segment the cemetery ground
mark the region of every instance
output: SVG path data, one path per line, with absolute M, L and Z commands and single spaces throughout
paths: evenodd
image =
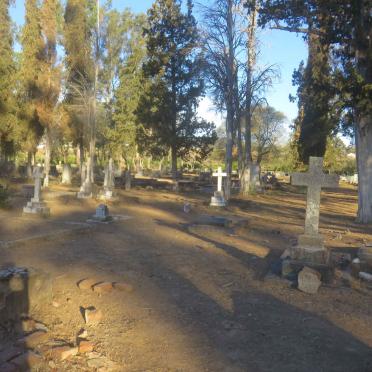
M 114 219 L 111 223 L 87 223 L 100 201 L 76 199 L 77 188 L 53 185 L 44 194 L 52 215 L 47 218 L 22 217 L 20 212 L 27 199 L 18 194 L 12 198 L 10 210 L 0 210 L 1 267 L 32 267 L 49 274 L 52 286 L 50 299 L 41 292 L 25 295 L 28 302 L 28 320 L 1 328 L 0 362 L 5 363 L 4 353 L 14 349 L 13 354 L 21 353 L 19 341 L 22 334 L 36 327 L 43 333 L 41 339 L 22 345 L 31 348 L 24 368 L 45 371 L 349 371 L 372 372 L 372 291 L 364 286 L 350 285 L 337 279 L 323 284 L 316 295 L 303 293 L 275 274 L 275 266 L 284 250 L 292 245 L 303 231 L 305 212 L 305 189 L 284 184 L 281 190 L 272 190 L 245 198 L 233 198 L 226 209 L 209 208 L 210 195 L 195 193 L 176 193 L 165 190 L 134 189 L 119 192 L 118 200 L 108 204 Z M 327 247 L 339 252 L 354 252 L 366 241 L 371 241 L 371 227 L 354 223 L 357 201 L 355 187 L 343 185 L 340 189 L 322 191 L 320 226 Z M 93 279 L 90 284 L 107 283 L 93 290 L 79 288 L 78 283 L 85 278 Z M 98 319 L 86 322 L 83 314 L 92 306 Z M 223 216 L 230 222 L 224 224 L 210 216 Z M 192 205 L 189 214 L 182 211 L 186 201 Z M 113 286 L 109 283 L 126 284 Z

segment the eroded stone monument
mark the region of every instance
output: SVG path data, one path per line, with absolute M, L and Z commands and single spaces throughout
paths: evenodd
M 62 176 L 62 184 L 70 185 L 71 184 L 72 176 L 71 166 L 69 164 L 65 164 L 63 165 Z
M 213 173 L 212 175 L 213 177 L 217 177 L 217 191 L 214 192 L 214 196 L 211 197 L 211 201 L 210 206 L 213 206 L 222 207 L 226 206 L 226 200 L 225 200 L 223 191 L 222 187 L 222 183 L 223 177 L 227 177 L 227 173 L 223 172 L 221 167 L 218 167 L 218 169 L 217 173 Z
M 322 187 L 338 187 L 339 179 L 338 175 L 330 175 L 323 172 L 323 157 L 310 157 L 309 164 L 309 171 L 306 173 L 293 173 L 291 176 L 291 185 L 307 186 L 307 200 L 305 226 L 305 233 L 299 236 L 297 246 L 291 248 L 291 253 L 290 255 L 293 260 L 304 262 L 319 264 L 326 264 L 328 261 L 328 252 L 324 246 L 324 238 L 319 232 L 320 195 Z
M 84 182 L 83 182 L 77 195 L 78 198 L 91 198 L 93 195 L 93 185 L 91 177 L 91 161 L 89 157 L 88 159 L 88 163 L 85 169 L 85 177 Z M 82 177 L 83 175 L 83 168 L 82 170 Z
M 96 212 L 94 216 L 93 215 L 93 220 L 102 222 L 111 221 L 112 219 L 112 218 L 109 214 L 109 210 L 107 206 L 103 204 L 101 204 L 96 208 Z
M 50 208 L 47 207 L 46 202 L 42 201 L 41 194 L 41 187 L 43 176 L 42 170 L 38 166 L 33 169 L 33 177 L 35 181 L 34 190 L 34 194 L 31 199 L 23 209 L 23 213 L 29 214 L 33 214 L 46 216 L 50 215 Z

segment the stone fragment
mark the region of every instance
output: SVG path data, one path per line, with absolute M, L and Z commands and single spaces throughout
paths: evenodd
M 312 294 L 316 294 L 321 284 L 321 274 L 317 271 L 308 267 L 304 267 L 300 272 L 298 276 L 298 289 L 306 293 Z
M 83 339 L 87 338 L 88 337 L 88 333 L 87 330 L 83 329 L 81 330 L 80 330 L 78 334 L 78 338 Z
M 60 360 L 62 361 L 78 354 L 78 347 L 72 347 L 65 345 L 67 346 L 61 346 L 55 347 L 49 350 L 48 354 L 51 358 Z
M 36 352 L 28 351 L 27 352 L 17 357 L 10 362 L 15 365 L 18 369 L 18 370 L 25 371 L 29 371 L 33 368 L 42 363 L 43 359 L 40 355 L 35 353 Z
M 86 324 L 94 325 L 99 324 L 102 319 L 103 315 L 102 311 L 94 308 L 89 308 L 85 309 L 85 320 Z
M 52 306 L 56 308 L 60 307 L 60 303 L 56 301 L 53 301 L 52 304 Z
M 112 291 L 113 290 L 113 286 L 111 282 L 101 282 L 103 283 L 99 283 L 93 286 L 93 291 L 96 293 L 100 294 L 104 293 L 108 293 Z
M 92 289 L 92 288 L 95 284 L 99 282 L 99 280 L 92 278 L 87 278 L 80 280 L 77 284 L 79 288 L 79 289 L 83 290 Z
M 114 282 L 113 285 L 114 289 L 116 289 L 120 291 L 131 292 L 134 290 L 133 286 L 127 283 L 118 282 Z
M 27 336 L 26 336 L 18 341 L 18 343 L 27 347 L 28 348 L 33 348 L 40 344 L 44 342 L 48 339 L 48 335 L 46 332 L 42 331 L 37 331 Z
M 82 340 L 84 341 L 80 341 L 78 348 L 78 352 L 81 354 L 85 353 L 92 352 L 94 348 L 94 343 L 90 341 Z
M 0 364 L 9 361 L 15 357 L 21 354 L 22 354 L 23 350 L 19 347 L 10 347 L 0 352 Z

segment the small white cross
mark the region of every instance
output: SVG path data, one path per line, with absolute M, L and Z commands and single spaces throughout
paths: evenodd
M 223 177 L 227 177 L 227 173 L 223 172 L 221 167 L 218 167 L 218 169 L 217 173 L 213 173 L 212 176 L 214 177 L 218 177 L 217 190 L 217 191 L 222 192 L 222 181 Z

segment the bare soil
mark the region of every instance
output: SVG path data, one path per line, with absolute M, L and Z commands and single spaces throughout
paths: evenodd
M 235 197 L 224 211 L 208 208 L 208 195 L 186 194 L 147 190 L 134 190 L 120 193 L 119 201 L 109 205 L 111 214 L 132 218 L 105 224 L 98 224 L 89 230 L 71 235 L 36 241 L 10 248 L 1 248 L 0 264 L 40 268 L 51 274 L 53 281 L 53 304 L 41 303 L 30 311 L 30 316 L 46 325 L 50 339 L 63 340 L 75 346 L 77 333 L 83 328 L 87 330 L 89 340 L 93 341 L 97 355 L 116 364 L 106 364 L 106 370 L 129 371 L 343 371 L 372 372 L 372 295 L 346 287 L 327 285 L 321 287 L 317 295 L 309 295 L 291 287 L 287 281 L 269 273 L 270 266 L 303 230 L 305 202 L 304 190 L 287 186 L 282 191 L 270 191 L 243 199 Z M 52 215 L 48 220 L 19 218 L 19 210 L 25 199 L 13 199 L 13 210 L 0 212 L 0 240 L 9 240 L 57 230 L 62 223 L 83 223 L 93 214 L 98 201 L 90 200 L 78 201 L 68 188 L 53 186 L 48 199 Z M 372 242 L 372 226 L 359 225 L 354 222 L 357 203 L 356 189 L 347 186 L 322 193 L 321 230 L 330 249 L 357 249 L 367 240 Z M 86 277 L 94 277 L 98 281 L 125 282 L 135 287 L 132 293 L 115 291 L 103 294 L 80 290 L 75 283 Z M 70 371 L 94 371 L 96 367 L 88 364 L 89 356 L 79 355 L 60 362 L 47 363 L 39 370 Z M 225 216 L 237 220 L 248 220 L 248 224 L 233 228 L 200 224 L 200 217 L 205 215 Z M 99 325 L 86 325 L 80 310 L 90 306 L 103 311 L 103 319 Z M 0 350 L 6 347 L 15 335 L 10 332 L 8 338 L 3 339 Z M 183 213 L 184 202 L 192 203 L 191 213 Z

